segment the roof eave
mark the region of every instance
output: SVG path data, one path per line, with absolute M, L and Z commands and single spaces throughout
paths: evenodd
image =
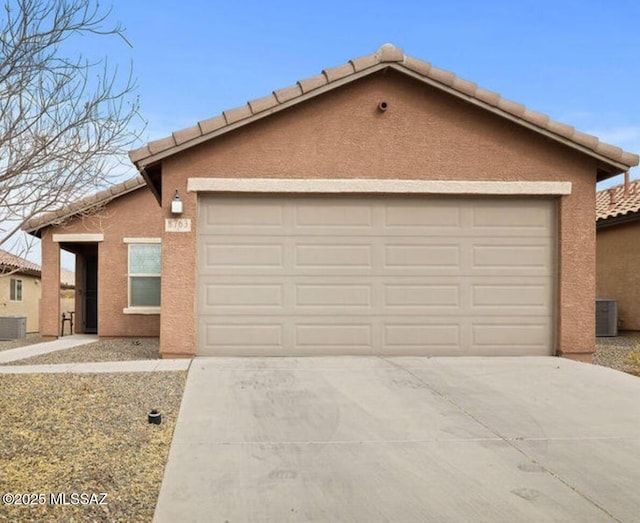
M 596 228 L 599 229 L 615 226 L 640 220 L 640 211 L 635 211 L 631 212 L 628 212 L 605 218 L 601 218 L 596 220 Z
M 46 214 L 39 221 L 37 216 L 32 218 L 23 224 L 21 230 L 26 233 L 41 239 L 41 231 L 50 226 L 62 223 L 73 217 L 104 205 L 115 199 L 130 193 L 134 191 L 145 187 L 145 185 L 138 185 L 124 190 L 117 194 L 99 201 L 94 201 L 87 205 L 71 210 L 67 213 L 46 219 Z M 34 221 L 33 225 L 29 224 Z M 57 211 L 50 211 L 54 213 Z

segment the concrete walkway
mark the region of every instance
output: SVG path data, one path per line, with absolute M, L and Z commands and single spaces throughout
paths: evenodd
M 29 345 L 13 349 L 10 349 L 0 352 L 0 365 L 6 363 L 61 350 L 67 349 L 96 342 L 100 339 L 95 335 L 85 335 L 77 334 L 75 335 L 63 337 L 56 340 Z
M 139 360 L 123 361 L 101 362 L 91 362 L 60 364 L 26 365 L 22 366 L 0 366 L 0 374 L 54 373 L 105 373 L 128 372 L 147 372 L 170 371 L 181 371 L 188 370 L 191 360 L 189 359 L 159 359 L 157 360 Z
M 0 374 L 53 373 L 100 373 L 133 372 L 180 371 L 188 370 L 192 359 L 170 359 L 94 362 L 33 365 L 5 366 L 3 364 L 53 352 L 91 344 L 99 340 L 98 336 L 92 335 L 72 335 L 48 342 L 39 343 L 0 352 Z
M 403 522 L 540 522 L 544 521 L 637 522 L 640 511 L 640 379 L 611 369 L 558 358 L 438 358 L 313 357 L 307 358 L 195 358 L 190 369 L 154 518 L 155 523 L 227 521 L 296 523 L 305 521 L 362 523 Z

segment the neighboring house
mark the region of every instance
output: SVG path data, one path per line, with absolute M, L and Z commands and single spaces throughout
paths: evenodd
M 618 325 L 621 330 L 640 330 L 640 179 L 600 191 L 596 195 L 596 213 L 597 251 L 596 262 L 597 274 L 596 278 L 597 288 L 596 293 L 599 298 L 614 299 L 618 301 Z
M 0 316 L 21 316 L 26 317 L 26 333 L 37 333 L 39 329 L 39 309 L 41 292 L 40 275 L 40 266 L 25 259 L 4 251 L 0 250 Z
M 412 57 L 388 43 L 371 55 L 356 59 L 137 149 L 129 154 L 147 185 L 138 179 L 97 198 L 104 206 L 94 219 L 86 216 L 90 201 L 31 221 L 25 228 L 43 240 L 43 334 L 56 335 L 58 271 L 61 247 L 80 254 L 85 278 L 85 315 L 92 314 L 93 328 L 102 336 L 159 334 L 163 357 L 208 355 L 414 354 L 425 355 L 559 355 L 589 361 L 594 350 L 595 242 L 593 215 L 596 182 L 616 175 L 639 163 L 638 155 L 630 154 Z M 97 295 L 97 313 L 88 302 L 89 286 Z

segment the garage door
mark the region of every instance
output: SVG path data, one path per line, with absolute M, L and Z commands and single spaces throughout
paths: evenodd
M 202 355 L 332 355 L 336 354 L 437 355 L 550 355 L 553 347 L 555 201 L 546 199 L 339 196 L 333 195 L 300 196 L 286 195 L 201 195 L 199 201 L 198 244 L 198 353 Z

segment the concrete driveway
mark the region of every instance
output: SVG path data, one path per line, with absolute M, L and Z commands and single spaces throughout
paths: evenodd
M 640 379 L 609 369 L 556 358 L 402 358 L 330 357 L 316 358 L 200 358 L 192 363 L 154 519 L 158 522 L 449 522 L 638 521 L 640 510 Z

